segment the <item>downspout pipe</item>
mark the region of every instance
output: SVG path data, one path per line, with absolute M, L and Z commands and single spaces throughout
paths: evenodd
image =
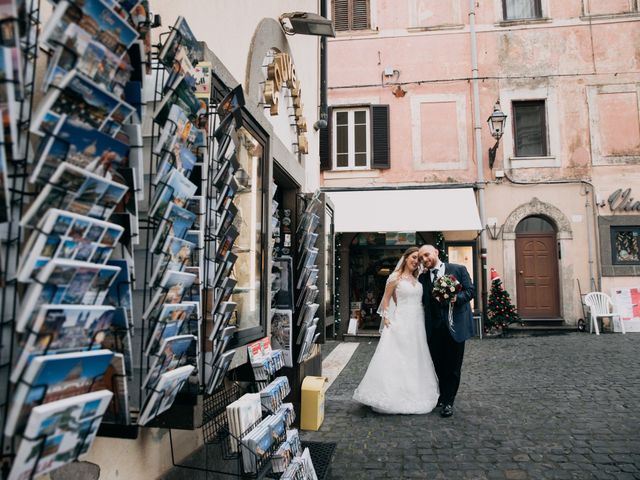
M 327 36 L 322 36 L 320 40 L 320 86 L 319 119 L 328 122 L 328 116 L 327 93 L 328 92 L 327 79 L 328 63 L 327 40 Z M 320 15 L 325 18 L 328 18 L 328 11 L 327 4 L 329 0 L 320 0 Z M 326 122 L 324 127 L 326 129 Z
M 476 0 L 469 0 L 469 18 L 471 49 L 472 75 L 472 86 L 473 118 L 475 139 L 475 157 L 477 168 L 477 182 L 476 186 L 478 193 L 478 203 L 479 213 L 482 229 L 480 233 L 481 284 L 482 292 L 482 321 L 481 330 L 479 334 L 482 339 L 482 329 L 484 328 L 487 311 L 488 296 L 487 287 L 487 242 L 485 204 L 485 185 L 482 140 L 482 128 L 480 112 L 479 81 L 478 68 L 477 37 L 475 25 L 476 15 Z

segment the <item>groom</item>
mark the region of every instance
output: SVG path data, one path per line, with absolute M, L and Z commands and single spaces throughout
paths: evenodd
M 460 382 L 465 340 L 474 335 L 474 326 L 472 313 L 469 301 L 473 299 L 475 290 L 467 269 L 462 265 L 440 262 L 438 255 L 438 251 L 433 245 L 425 245 L 420 248 L 419 253 L 424 269 L 419 278 L 423 286 L 423 305 L 425 312 L 425 319 L 428 344 L 436 372 L 439 380 L 440 396 L 438 404 L 441 408 L 440 415 L 444 417 L 451 417 L 453 413 L 453 405 Z M 453 300 L 453 326 L 449 325 L 448 312 L 448 305 L 440 303 L 433 297 L 432 292 L 434 281 L 444 275 L 453 275 L 462 284 L 462 289 Z

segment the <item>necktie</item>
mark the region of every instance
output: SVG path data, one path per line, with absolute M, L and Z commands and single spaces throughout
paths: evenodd
M 435 283 L 436 279 L 437 279 L 438 269 L 434 269 L 431 271 L 432 275 L 432 283 Z

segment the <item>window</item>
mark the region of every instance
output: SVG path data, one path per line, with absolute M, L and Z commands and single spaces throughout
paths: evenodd
M 502 0 L 503 4 L 503 14 L 505 20 L 521 20 L 542 18 L 541 0 Z
M 512 103 L 513 113 L 514 137 L 514 152 L 516 157 L 542 157 L 548 155 L 547 140 L 546 117 L 546 108 L 544 100 L 535 100 L 533 101 L 515 101 Z
M 370 162 L 370 129 L 369 108 L 360 108 L 358 109 L 334 109 L 333 114 L 333 138 L 335 165 L 335 169 L 348 169 L 369 168 Z
M 554 233 L 555 229 L 551 223 L 545 218 L 540 216 L 530 216 L 520 221 L 516 228 L 516 233 Z
M 352 107 L 331 107 L 329 111 L 328 126 L 320 130 L 319 143 L 321 170 L 350 170 L 385 169 L 390 168 L 390 142 L 389 105 L 371 105 Z
M 611 228 L 612 263 L 615 265 L 640 265 L 640 226 L 620 226 Z
M 366 30 L 370 29 L 370 9 L 369 0 L 333 0 L 333 19 L 336 32 L 337 31 L 362 30 Z

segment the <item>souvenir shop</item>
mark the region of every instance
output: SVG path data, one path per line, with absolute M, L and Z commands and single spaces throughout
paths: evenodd
M 0 105 L 4 129 L 0 138 L 1 332 L 2 478 L 23 479 L 72 474 L 80 459 L 99 468 L 103 477 L 156 478 L 173 468 L 237 477 L 324 478 L 332 449 L 325 445 L 324 457 L 300 439 L 301 384 L 306 377 L 321 375 L 321 347 L 333 324 L 333 210 L 310 172 L 317 168 L 317 138 L 309 123 L 315 122 L 319 84 L 318 37 L 288 37 L 277 2 L 267 2 L 250 22 L 252 32 L 240 32 L 238 45 L 215 51 L 219 38 L 207 38 L 199 12 L 183 12 L 171 2 L 86 0 L 56 2 L 41 10 L 39 2 L 4 2 L 0 9 L 3 32 Z M 236 12 L 215 12 L 229 35 Z M 312 12 L 318 3 L 305 1 Z

